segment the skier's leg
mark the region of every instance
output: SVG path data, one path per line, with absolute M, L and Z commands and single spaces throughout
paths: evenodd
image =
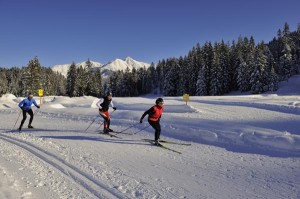
M 157 141 L 159 137 L 160 133 L 160 127 L 159 123 L 154 121 L 148 120 L 149 124 L 155 129 L 155 141 Z
M 104 125 L 104 130 L 105 132 L 109 132 L 110 121 L 110 117 L 108 111 L 104 111 L 106 112 L 102 112 L 103 116 L 104 120 L 105 118 Z
M 20 131 L 27 117 L 26 112 L 25 110 L 22 110 L 23 116 L 23 118 L 19 127 L 19 129 Z
M 27 111 L 29 113 L 30 117 L 30 118 L 29 122 L 28 127 L 32 125 L 31 124 L 33 120 L 33 115 L 34 117 L 32 109 L 31 109 Z
M 155 140 L 159 140 L 160 139 L 161 127 L 159 122 L 157 122 L 156 125 L 157 125 L 157 129 L 155 137 Z
M 108 120 L 107 123 L 107 127 L 109 130 L 110 124 L 110 120 Z

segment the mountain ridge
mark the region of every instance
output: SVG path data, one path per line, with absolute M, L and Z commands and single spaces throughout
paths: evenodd
M 101 62 L 89 61 L 92 63 L 92 67 L 94 70 L 99 69 L 101 69 L 103 75 L 108 75 L 112 72 L 120 70 L 126 70 L 128 67 L 131 71 L 133 68 L 137 69 L 145 67 L 146 68 L 150 67 L 150 64 L 148 63 L 143 62 L 135 60 L 130 57 L 128 57 L 124 59 L 125 60 L 117 58 L 105 64 L 99 63 Z M 51 67 L 52 70 L 61 74 L 66 77 L 71 64 L 61 64 L 59 65 L 55 65 Z M 84 69 L 86 66 L 86 61 L 83 62 L 75 64 L 77 68 L 78 67 L 82 66 Z

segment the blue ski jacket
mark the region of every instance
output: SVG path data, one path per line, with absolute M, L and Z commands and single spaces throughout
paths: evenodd
M 19 107 L 23 109 L 24 110 L 30 110 L 33 103 L 38 109 L 39 107 L 36 102 L 35 99 L 31 99 L 31 100 L 28 98 L 26 98 L 19 103 Z

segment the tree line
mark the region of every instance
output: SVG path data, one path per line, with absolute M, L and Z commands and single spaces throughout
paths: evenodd
M 124 71 L 115 71 L 107 79 L 102 77 L 100 69 L 94 69 L 90 60 L 86 61 L 86 68 L 81 66 L 77 67 L 73 61 L 68 71 L 67 78 L 60 74 L 55 72 L 50 68 L 42 67 L 37 57 L 29 61 L 27 67 L 17 68 L 0 68 L 0 94 L 11 93 L 17 96 L 26 96 L 29 92 L 37 96 L 38 89 L 44 89 L 44 95 L 67 95 L 71 97 L 87 95 L 98 97 L 109 91 L 113 92 L 114 96 L 136 96 L 153 92 L 160 93 L 166 96 L 180 96 L 186 93 L 194 96 L 221 95 L 236 90 L 243 92 L 250 92 L 256 94 L 268 91 L 276 91 L 278 88 L 278 83 L 289 79 L 292 75 L 299 74 L 300 60 L 300 25 L 299 23 L 296 31 L 290 32 L 289 25 L 285 22 L 283 30 L 279 29 L 276 36 L 267 44 L 263 41 L 256 43 L 253 37 L 241 37 L 234 41 L 230 44 L 223 41 L 213 43 L 207 42 L 202 46 L 198 43 L 184 57 L 163 59 L 156 64 L 152 63 L 149 68 L 131 69 L 128 68 Z
M 159 88 L 159 92 L 166 96 L 180 96 L 186 93 L 193 96 L 222 95 L 231 91 L 250 92 L 254 94 L 263 93 L 267 91 L 277 91 L 279 81 L 288 80 L 292 75 L 299 74 L 300 60 L 300 24 L 298 24 L 297 31 L 290 32 L 289 25 L 285 22 L 283 30 L 278 30 L 277 36 L 267 44 L 263 41 L 256 44 L 253 37 L 241 37 L 229 44 L 223 41 L 213 43 L 207 42 L 201 47 L 199 43 L 190 50 L 186 56 L 177 58 L 176 57 L 160 60 L 156 66 L 152 65 L 147 69 L 131 70 L 114 72 L 110 79 L 109 83 L 112 90 L 119 96 L 134 96 L 151 92 L 154 88 Z
M 26 96 L 30 93 L 35 94 L 33 95 L 38 95 L 38 89 L 44 89 L 44 95 L 64 95 L 66 92 L 65 84 L 66 80 L 64 76 L 60 74 L 55 72 L 50 68 L 42 67 L 37 57 L 33 58 L 35 59 L 30 60 L 27 66 L 21 68 L 17 67 L 9 68 L 10 69 L 4 68 L 0 68 L 0 95 L 7 93 L 15 94 L 13 95 L 18 96 Z

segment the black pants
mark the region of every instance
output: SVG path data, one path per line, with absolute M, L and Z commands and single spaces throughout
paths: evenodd
M 27 117 L 26 113 L 28 113 L 30 116 L 29 124 L 30 126 L 33 120 L 33 113 L 32 109 L 28 109 L 30 110 L 23 110 L 23 118 L 20 125 L 20 127 L 21 129 Z
M 149 124 L 155 129 L 155 140 L 158 140 L 160 138 L 161 128 L 159 121 L 154 121 L 148 120 Z

